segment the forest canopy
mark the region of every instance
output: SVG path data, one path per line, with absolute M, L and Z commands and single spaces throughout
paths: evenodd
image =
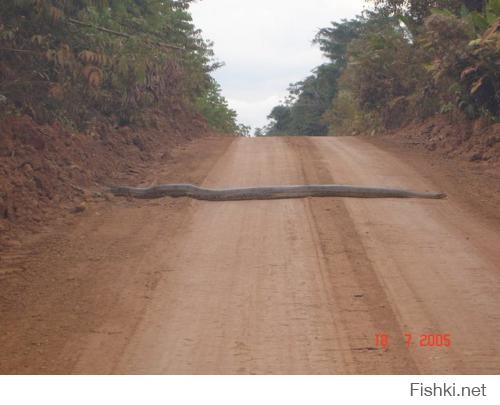
M 371 2 L 375 8 L 349 20 L 341 20 L 319 30 L 313 41 L 320 49 L 328 62 L 314 69 L 311 76 L 289 86 L 289 96 L 279 105 L 273 108 L 268 117 L 270 123 L 263 132 L 269 135 L 338 135 L 377 131 L 396 128 L 415 120 L 422 120 L 436 114 L 463 115 L 471 119 L 481 117 L 491 121 L 499 121 L 500 88 L 500 0 L 376 0 Z
M 0 94 L 4 100 L 0 106 L 0 114 L 28 114 L 40 123 L 58 120 L 83 131 L 93 120 L 104 118 L 122 125 L 147 125 L 147 112 L 154 108 L 174 114 L 181 109 L 190 109 L 203 115 L 214 130 L 230 133 L 237 132 L 236 115 L 221 95 L 220 88 L 210 74 L 221 65 L 214 58 L 212 44 L 201 37 L 201 31 L 194 26 L 189 11 L 191 0 L 3 0 L 0 4 Z

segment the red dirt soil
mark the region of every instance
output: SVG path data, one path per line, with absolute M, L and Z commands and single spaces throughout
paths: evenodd
M 480 164 L 484 166 L 500 168 L 500 123 L 492 124 L 483 119 L 473 121 L 462 118 L 453 120 L 443 114 L 419 123 L 414 123 L 392 132 L 391 137 L 406 139 L 416 145 L 420 145 L 431 151 L 435 151 L 449 158 L 457 158 L 461 160 L 466 160 Z
M 42 230 L 47 223 L 84 211 L 87 202 L 105 197 L 98 191 L 106 184 L 143 177 L 143 170 L 170 158 L 173 148 L 196 138 L 209 135 L 207 125 L 202 117 L 182 111 L 177 112 L 175 118 L 156 111 L 151 114 L 152 129 L 137 131 L 129 127 L 115 128 L 108 124 L 100 123 L 86 133 L 75 133 L 69 131 L 59 124 L 39 125 L 27 116 L 9 117 L 0 122 L 0 248 L 19 246 L 19 241 L 26 232 Z
M 212 187 L 326 183 L 373 185 L 447 192 L 447 200 L 417 200 L 312 198 L 264 201 L 212 202 L 181 199 L 138 200 L 115 198 L 88 204 L 88 208 L 69 223 L 45 233 L 44 237 L 25 238 L 23 247 L 2 255 L 0 266 L 0 374 L 383 374 L 495 374 L 499 372 L 500 254 L 498 247 L 500 239 L 500 180 L 463 169 L 475 163 L 441 159 L 437 154 L 415 152 L 415 146 L 377 138 L 275 137 L 250 139 L 217 137 L 200 139 L 176 150 L 169 163 L 152 167 L 140 181 L 129 179 L 127 184 L 186 182 Z M 454 344 L 450 347 L 419 347 L 417 337 L 424 334 L 449 334 Z M 375 334 L 383 332 L 392 337 L 388 349 L 376 348 Z M 413 333 L 415 344 L 407 349 L 403 337 L 406 332 Z

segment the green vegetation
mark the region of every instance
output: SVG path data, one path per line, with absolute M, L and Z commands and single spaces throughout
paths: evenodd
M 307 135 L 326 134 L 328 127 L 322 122 L 321 117 L 329 107 L 332 99 L 337 91 L 337 82 L 340 72 L 339 68 L 334 64 L 325 64 L 316 68 L 311 76 L 307 77 L 304 81 L 293 84 L 288 88 L 290 95 L 286 101 L 285 105 L 276 106 L 271 112 L 268 118 L 273 120 L 273 126 L 268 130 L 269 134 L 302 134 Z
M 265 132 L 269 135 L 289 134 L 306 135 L 338 135 L 377 131 L 400 127 L 407 123 L 441 113 L 452 116 L 465 115 L 470 118 L 485 117 L 492 121 L 498 121 L 500 112 L 500 0 L 479 1 L 439 0 L 434 1 L 392 0 L 374 0 L 375 9 L 353 19 L 341 22 L 320 30 L 314 40 L 330 62 L 316 68 L 313 75 L 289 88 L 290 95 L 283 104 L 275 107 L 268 117 L 271 121 Z
M 103 118 L 120 125 L 132 124 L 147 127 L 151 110 L 158 110 L 175 116 L 180 111 L 197 111 L 203 115 L 214 130 L 231 133 L 237 131 L 236 116 L 220 93 L 220 87 L 209 74 L 221 65 L 215 62 L 211 43 L 203 39 L 199 30 L 193 25 L 189 11 L 190 0 L 3 0 L 0 5 L 0 93 L 7 101 L 0 104 L 0 114 L 18 113 L 29 114 L 39 122 L 59 121 L 82 130 L 95 121 Z

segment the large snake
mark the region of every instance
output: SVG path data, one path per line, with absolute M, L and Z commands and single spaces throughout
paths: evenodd
M 342 197 L 365 198 L 416 198 L 437 199 L 446 198 L 446 193 L 418 192 L 394 188 L 364 187 L 359 186 L 330 184 L 322 185 L 297 185 L 220 189 L 209 189 L 187 184 L 169 184 L 154 186 L 147 188 L 121 187 L 110 187 L 109 191 L 116 196 L 123 196 L 144 199 L 152 199 L 166 197 L 190 197 L 198 200 L 219 201 L 256 200 L 280 199 L 314 197 Z

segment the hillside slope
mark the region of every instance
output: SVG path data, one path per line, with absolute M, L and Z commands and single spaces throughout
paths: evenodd
M 230 109 L 211 73 L 222 65 L 215 59 L 211 42 L 202 37 L 201 32 L 193 23 L 189 8 L 191 0 L 97 1 L 40 0 L 34 1 L 5 0 L 0 3 L 0 236 L 8 244 L 16 244 L 16 232 L 24 230 L 39 230 L 57 215 L 82 212 L 88 200 L 100 198 L 101 185 L 138 175 L 142 168 L 165 162 L 175 146 L 214 132 L 234 135 L 238 130 L 235 112 Z
M 104 185 L 141 177 L 144 170 L 167 161 L 177 146 L 211 134 L 203 117 L 186 111 L 178 111 L 173 117 L 160 112 L 152 112 L 150 117 L 155 119 L 155 128 L 145 129 L 133 129 L 129 127 L 115 128 L 103 122 L 88 134 L 70 132 L 58 123 L 41 125 L 36 123 L 28 116 L 6 118 L 0 124 L 0 219 L 0 244 L 18 244 L 18 240 L 25 231 L 39 231 L 56 218 L 77 214 L 85 209 L 86 202 L 103 198 Z

